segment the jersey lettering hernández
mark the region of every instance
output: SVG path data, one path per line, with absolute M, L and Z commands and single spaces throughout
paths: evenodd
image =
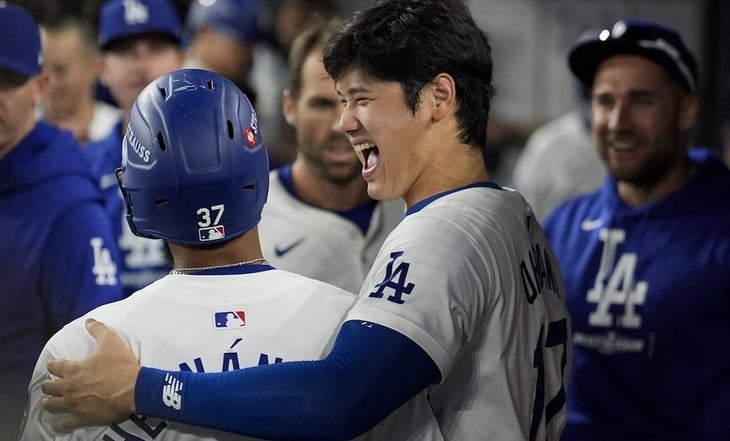
M 418 344 L 428 353 L 440 370 L 442 382 L 428 388 L 432 406 L 446 440 L 494 439 L 499 440 L 557 440 L 566 420 L 565 390 L 570 362 L 570 324 L 565 305 L 565 291 L 557 262 L 530 208 L 519 193 L 483 182 L 425 200 L 409 209 L 405 218 L 386 240 L 361 290 L 358 302 L 348 314 L 347 320 L 363 320 L 386 326 L 403 334 Z

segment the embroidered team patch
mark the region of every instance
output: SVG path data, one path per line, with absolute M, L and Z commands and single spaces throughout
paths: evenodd
M 214 325 L 216 329 L 238 329 L 247 326 L 246 318 L 246 314 L 244 310 L 239 310 L 237 311 L 226 311 L 214 312 Z

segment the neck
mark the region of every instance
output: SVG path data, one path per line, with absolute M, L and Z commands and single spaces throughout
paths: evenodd
M 173 262 L 173 270 L 188 268 L 206 268 L 213 267 L 230 266 L 244 262 L 255 261 L 262 258 L 262 253 L 259 240 L 257 226 L 242 235 L 232 240 L 217 248 L 211 249 L 206 249 L 192 248 L 172 243 L 168 243 Z
M 476 147 L 459 144 L 455 144 L 450 147 L 444 146 L 439 146 L 432 158 L 426 165 L 403 197 L 408 208 L 425 199 L 440 193 L 462 187 L 473 183 L 489 181 L 490 177 L 487 170 L 481 153 Z
M 370 199 L 367 193 L 367 183 L 358 175 L 346 183 L 333 182 L 317 175 L 300 155 L 292 164 L 292 177 L 295 188 L 300 199 L 309 204 L 326 210 L 339 211 L 347 211 L 367 203 Z
M 44 118 L 56 125 L 60 127 L 71 131 L 76 139 L 87 141 L 88 133 L 88 128 L 93 117 L 94 111 L 94 103 L 92 97 L 87 100 L 80 100 L 76 105 L 66 109 L 53 106 L 49 106 L 44 109 Z

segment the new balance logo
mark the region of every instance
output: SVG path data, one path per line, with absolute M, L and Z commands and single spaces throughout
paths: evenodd
M 162 399 L 165 406 L 170 407 L 176 410 L 180 410 L 182 397 L 180 393 L 183 387 L 181 382 L 168 373 L 165 377 L 165 384 L 162 391 Z

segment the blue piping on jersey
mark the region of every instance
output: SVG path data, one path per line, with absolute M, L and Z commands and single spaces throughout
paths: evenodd
M 405 213 L 404 217 L 419 211 L 435 200 L 455 192 L 471 188 L 490 188 L 500 190 L 504 190 L 501 186 L 493 182 L 478 182 L 442 192 L 422 200 L 410 207 L 408 209 Z
M 219 268 L 210 268 L 197 271 L 185 271 L 185 275 L 207 276 L 218 275 L 227 275 L 250 274 L 270 270 L 274 270 L 275 268 L 269 264 L 247 264 L 245 265 L 241 265 Z
M 341 211 L 333 210 L 327 210 L 313 205 L 301 199 L 294 186 L 292 171 L 292 164 L 288 164 L 278 169 L 277 175 L 284 188 L 296 199 L 305 204 L 324 211 L 329 211 L 357 225 L 364 236 L 366 236 L 378 201 L 371 199 L 364 203 L 350 210 Z

